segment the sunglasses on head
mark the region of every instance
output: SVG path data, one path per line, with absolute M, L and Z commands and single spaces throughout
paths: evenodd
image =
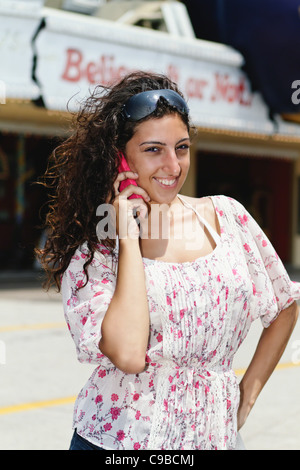
M 172 90 L 168 89 L 163 89 L 159 90 L 154 90 L 142 92 L 131 97 L 123 106 L 122 113 L 124 118 L 131 121 L 138 121 L 148 116 L 153 113 L 156 109 L 159 100 L 162 98 L 171 106 L 175 108 L 179 112 L 185 114 L 189 114 L 189 109 L 184 99 L 176 92 Z

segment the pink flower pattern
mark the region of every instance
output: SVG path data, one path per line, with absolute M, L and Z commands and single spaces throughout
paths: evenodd
M 106 449 L 142 450 L 147 449 L 173 450 L 188 449 L 235 449 L 237 429 L 237 411 L 239 403 L 239 388 L 232 366 L 234 355 L 246 336 L 253 321 L 260 318 L 264 327 L 268 327 L 281 311 L 300 296 L 300 285 L 292 282 L 270 242 L 250 215 L 239 202 L 224 196 L 211 197 L 220 223 L 221 237 L 213 253 L 189 263 L 167 263 L 144 258 L 144 264 L 150 319 L 150 337 L 146 358 L 149 365 L 143 373 L 135 375 L 125 374 L 116 368 L 98 349 L 102 321 L 115 290 L 118 255 L 117 248 L 112 255 L 101 244 L 89 268 L 89 280 L 85 287 L 78 289 L 85 281 L 83 265 L 88 255 L 87 245 L 83 245 L 75 253 L 63 277 L 62 292 L 66 321 L 75 344 L 79 361 L 97 365 L 94 372 L 79 394 L 75 405 L 73 425 L 79 434 L 93 443 Z

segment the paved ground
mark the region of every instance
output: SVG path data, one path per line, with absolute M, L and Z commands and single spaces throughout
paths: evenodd
M 21 279 L 2 275 L 0 281 L 0 450 L 56 450 L 68 448 L 71 435 L 72 416 L 74 399 L 92 371 L 92 367 L 77 363 L 74 346 L 64 322 L 60 295 L 52 291 L 48 295 L 38 287 L 35 279 L 25 273 Z M 281 361 L 281 367 L 276 370 L 266 386 L 241 433 L 247 449 L 300 450 L 300 320 Z M 261 330 L 260 322 L 255 322 L 236 359 L 235 370 L 246 368 Z

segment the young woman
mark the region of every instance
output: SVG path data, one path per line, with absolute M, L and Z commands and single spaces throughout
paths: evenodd
M 109 90 L 96 89 L 78 115 L 74 134 L 54 152 L 53 163 L 47 174 L 54 193 L 47 220 L 49 238 L 41 255 L 50 283 L 53 279 L 62 293 L 66 319 L 76 346 L 79 361 L 96 364 L 96 369 L 77 397 L 74 415 L 74 434 L 70 449 L 237 449 L 238 431 L 244 423 L 259 394 L 278 362 L 287 343 L 297 318 L 296 299 L 300 298 L 300 285 L 291 282 L 281 262 L 267 238 L 243 206 L 226 196 L 212 196 L 199 199 L 179 195 L 189 169 L 190 128 L 188 107 L 176 85 L 165 76 L 140 72 L 128 75 Z M 265 327 L 252 361 L 239 385 L 232 369 L 233 356 L 246 336 L 252 322 L 260 317 Z M 123 155 L 129 170 L 117 172 Z M 132 182 L 124 189 L 122 185 L 129 177 Z

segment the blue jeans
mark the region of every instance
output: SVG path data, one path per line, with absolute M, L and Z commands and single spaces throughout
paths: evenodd
M 77 434 L 76 430 L 75 430 L 72 438 L 69 450 L 103 450 L 102 448 L 95 445 L 85 439 L 79 435 Z
M 72 438 L 69 450 L 104 450 L 104 449 L 93 444 L 88 441 L 79 435 L 77 434 L 76 430 L 75 430 Z M 239 433 L 238 432 L 237 445 L 236 450 L 246 450 L 244 446 L 244 444 Z

